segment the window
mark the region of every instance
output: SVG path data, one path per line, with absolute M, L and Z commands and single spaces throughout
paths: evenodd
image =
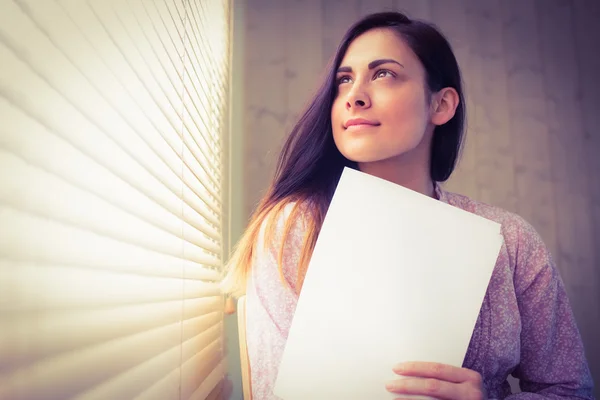
M 226 222 L 226 139 L 228 114 L 230 5 L 229 0 L 55 0 L 4 0 L 0 14 L 0 228 L 0 399 L 203 399 L 216 396 L 225 373 L 223 349 L 223 299 L 217 287 L 224 254 L 223 227 Z

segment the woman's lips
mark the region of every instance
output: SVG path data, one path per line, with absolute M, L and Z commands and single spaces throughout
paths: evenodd
M 358 130 L 363 129 L 376 127 L 378 125 L 366 124 L 356 124 L 354 125 L 349 126 L 345 129 L 350 130 Z
M 345 122 L 344 127 L 347 129 L 354 128 L 354 129 L 362 127 L 362 128 L 367 127 L 371 127 L 380 125 L 378 122 L 361 118 L 354 118 Z

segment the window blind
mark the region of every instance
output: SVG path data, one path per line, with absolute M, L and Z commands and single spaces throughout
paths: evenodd
M 223 254 L 224 193 L 226 156 L 223 145 L 228 118 L 230 5 L 228 0 L 0 0 L 0 399 L 216 399 L 225 373 L 223 346 L 223 298 L 218 288 Z

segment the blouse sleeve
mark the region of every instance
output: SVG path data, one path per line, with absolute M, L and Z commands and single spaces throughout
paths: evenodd
M 273 240 L 269 243 L 264 243 L 266 223 L 262 226 L 256 246 L 250 277 L 247 284 L 246 297 L 247 310 L 246 315 L 246 334 L 251 374 L 253 398 L 269 400 L 278 398 L 272 393 L 297 302 L 297 272 L 304 234 L 304 228 L 300 218 L 292 222 L 291 230 L 283 243 L 283 235 L 293 205 L 288 205 L 277 219 Z M 283 245 L 282 268 L 280 271 L 278 261 Z
M 528 223 L 521 221 L 514 280 L 522 326 L 521 337 L 521 360 L 513 375 L 518 378 L 522 393 L 510 395 L 507 399 L 593 399 L 591 374 L 586 359 L 583 345 L 562 279 L 546 247 L 537 233 Z

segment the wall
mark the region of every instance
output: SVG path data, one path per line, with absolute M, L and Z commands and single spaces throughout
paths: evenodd
M 269 182 L 281 141 L 316 87 L 327 62 L 346 28 L 362 14 L 383 9 L 400 9 L 414 17 L 430 20 L 437 24 L 450 39 L 461 65 L 466 86 L 469 117 L 467 141 L 463 159 L 446 188 L 518 213 L 534 225 L 551 249 L 566 285 L 580 327 L 595 380 L 600 385 L 600 270 L 600 179 L 595 175 L 600 169 L 600 135 L 596 128 L 600 122 L 596 112 L 600 107 L 599 86 L 600 55 L 597 49 L 600 29 L 593 25 L 600 19 L 600 2 L 589 0 L 502 1 L 498 0 L 337 0 L 246 0 L 244 142 L 244 194 L 243 217 L 247 219 Z

